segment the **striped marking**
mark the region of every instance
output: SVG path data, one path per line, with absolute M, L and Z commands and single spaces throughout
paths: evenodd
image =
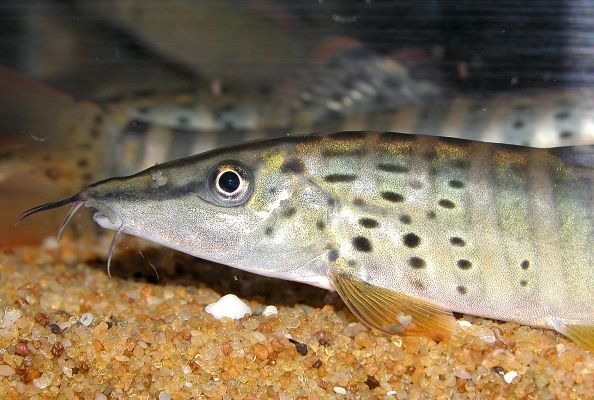
M 498 227 L 498 217 L 497 213 L 495 188 L 492 175 L 492 152 L 495 146 L 474 143 L 471 149 L 471 156 L 468 176 L 468 192 L 472 194 L 469 199 L 469 211 L 473 232 L 472 237 L 477 248 L 480 252 L 481 272 L 484 306 L 471 305 L 471 311 L 478 312 L 479 310 L 486 312 L 485 308 L 492 308 L 488 311 L 493 315 L 507 318 L 516 315 L 517 311 L 510 312 L 516 308 L 513 298 L 508 298 L 510 294 L 515 293 L 515 283 L 510 275 L 506 270 L 507 261 L 504 254 L 504 244 L 501 240 L 501 233 Z
M 463 132 L 464 122 L 466 119 L 466 115 L 472 102 L 469 98 L 456 98 L 451 102 L 449 115 L 446 117 L 440 130 L 444 136 L 455 137 L 463 137 Z
M 540 147 L 547 147 L 558 144 L 558 135 L 555 128 L 555 106 L 555 98 L 551 96 L 546 96 L 537 103 L 534 118 L 535 123 L 533 135 L 529 141 L 533 146 Z
M 155 127 L 150 128 L 147 134 L 144 149 L 144 156 L 140 168 L 145 169 L 162 162 L 168 161 L 168 156 L 170 147 L 173 137 L 171 129 L 163 127 Z
M 488 115 L 486 115 L 487 119 L 486 125 L 480 139 L 488 142 L 498 143 L 505 142 L 504 131 L 506 121 L 509 126 L 509 119 L 508 115 L 510 111 L 507 99 L 497 99 L 494 101 L 490 102 L 487 109 Z
M 563 266 L 559 263 L 561 251 L 559 244 L 559 227 L 557 213 L 554 206 L 554 196 L 553 189 L 549 174 L 549 169 L 542 151 L 536 150 L 530 150 L 528 173 L 530 185 L 530 202 L 532 213 L 534 240 L 541 267 L 538 276 L 538 291 L 541 307 L 553 307 L 553 305 L 560 305 L 567 304 L 567 288 Z

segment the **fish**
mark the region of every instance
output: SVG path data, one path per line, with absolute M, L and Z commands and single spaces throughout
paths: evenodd
M 543 147 L 594 143 L 592 93 L 589 89 L 525 94 L 507 94 L 481 99 L 446 94 L 428 80 L 418 80 L 396 61 L 382 58 L 362 47 L 352 46 L 331 57 L 300 84 L 295 81 L 288 87 L 281 87 L 270 95 L 259 93 L 217 95 L 192 88 L 167 92 L 138 91 L 126 97 L 103 98 L 96 101 L 71 96 L 27 79 L 4 68 L 0 68 L 0 128 L 2 147 L 0 158 L 0 202 L 4 205 L 0 215 L 0 230 L 12 229 L 14 214 L 21 210 L 22 201 L 33 200 L 40 202 L 64 195 L 105 177 L 130 174 L 158 163 L 248 141 L 301 132 L 329 132 L 347 130 L 401 131 Z M 38 243 L 53 232 L 48 228 L 58 221 L 49 221 L 27 231 L 18 229 L 16 234 L 0 237 L 0 247 Z M 351 83 L 352 87 L 338 85 L 331 80 L 332 76 Z
M 445 341 L 458 326 L 453 311 L 554 330 L 594 352 L 594 145 L 542 149 L 405 133 L 352 131 L 332 134 L 295 135 L 246 143 L 160 164 L 126 177 L 116 177 L 94 183 L 71 197 L 32 208 L 19 215 L 19 221 L 39 212 L 72 204 L 60 231 L 78 209 L 85 206 L 96 210 L 92 218 L 100 227 L 116 231 L 107 262 L 108 268 L 119 235 L 127 233 L 200 258 L 270 277 L 300 282 L 337 292 L 351 311 L 367 326 L 388 334 L 421 335 Z

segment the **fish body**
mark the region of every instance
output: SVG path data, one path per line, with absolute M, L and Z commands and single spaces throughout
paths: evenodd
M 594 91 L 585 90 L 542 92 L 520 95 L 504 94 L 482 99 L 456 96 L 447 99 L 440 95 L 432 99 L 412 97 L 388 110 L 371 111 L 372 98 L 365 98 L 358 103 L 351 93 L 328 103 L 318 103 L 314 106 L 269 102 L 257 98 L 231 99 L 213 99 L 188 95 L 167 97 L 165 101 L 147 98 L 135 99 L 109 106 L 118 109 L 129 117 L 128 130 L 122 130 L 115 139 L 117 144 L 113 167 L 110 172 L 114 174 L 126 174 L 157 163 L 251 140 L 273 138 L 281 133 L 290 133 L 310 131 L 322 132 L 366 130 L 408 132 L 536 147 L 552 147 L 594 143 Z M 295 99 L 312 95 L 296 92 Z M 417 88 L 418 97 L 429 93 Z M 136 125 L 143 129 L 133 129 Z
M 541 149 L 398 133 L 345 132 L 338 134 L 288 137 L 221 149 L 155 166 L 129 177 L 110 179 L 94 184 L 68 200 L 32 209 L 23 216 L 70 202 L 98 209 L 93 218 L 102 227 L 141 237 L 193 255 L 263 275 L 302 282 L 337 291 L 351 310 L 368 325 L 388 333 L 423 334 L 438 338 L 447 337 L 456 327 L 453 311 L 553 329 L 594 350 L 594 202 L 594 147 L 586 146 Z

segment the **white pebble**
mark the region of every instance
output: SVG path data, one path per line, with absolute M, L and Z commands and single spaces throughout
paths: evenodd
M 495 335 L 493 331 L 492 330 L 487 328 L 484 328 L 479 330 L 478 335 L 482 340 L 488 343 L 493 343 L 497 340 Z
M 245 316 L 246 314 L 251 315 L 252 311 L 249 306 L 236 296 L 232 294 L 228 294 L 219 299 L 217 302 L 207 305 L 205 311 L 213 316 L 214 318 L 219 319 L 225 317 L 233 319 L 239 319 Z
M 191 372 L 192 371 L 190 366 L 186 364 L 185 364 L 181 366 L 181 369 L 184 374 L 190 374 Z
M 171 398 L 169 394 L 165 392 L 160 392 L 158 398 L 160 400 L 170 400 Z
M 513 371 L 508 371 L 508 372 L 504 374 L 503 379 L 504 379 L 506 383 L 510 384 L 518 375 L 518 373 L 517 372 L 512 370 Z
M 107 397 L 102 393 L 100 393 L 96 395 L 95 400 L 107 400 Z
M 18 309 L 15 308 L 11 306 L 5 308 L 4 316 L 0 324 L 0 328 L 8 328 L 14 325 L 15 322 L 22 316 L 22 312 Z
M 262 316 L 267 317 L 271 316 L 276 315 L 278 314 L 278 310 L 276 306 L 272 305 L 268 305 L 270 306 L 266 306 L 262 312 Z
M 80 316 L 79 321 L 80 323 L 87 327 L 93 322 L 94 318 L 93 314 L 89 313 L 84 313 Z
M 386 393 L 387 396 L 392 396 L 396 394 L 397 392 L 392 390 L 387 392 Z
M 347 392 L 345 388 L 339 386 L 335 386 L 333 389 L 334 392 L 338 394 L 345 395 L 347 394 Z
M 459 368 L 454 371 L 454 375 L 462 379 L 467 379 L 467 380 L 472 378 L 472 375 L 467 371 L 463 368 Z
M 465 328 L 471 327 L 472 325 L 469 321 L 462 319 L 457 321 L 460 327 Z
M 42 389 L 47 388 L 51 383 L 50 381 L 45 374 L 42 374 L 39 378 L 33 379 L 33 383 L 37 388 Z

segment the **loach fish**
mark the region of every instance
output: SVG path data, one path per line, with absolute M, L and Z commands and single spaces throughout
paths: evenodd
M 37 206 L 21 214 L 19 221 L 32 214 L 73 203 L 61 229 L 81 206 L 95 208 L 94 221 L 102 227 L 115 230 L 108 262 L 120 233 L 137 236 L 202 258 L 263 275 L 301 282 L 338 292 L 350 310 L 366 324 L 388 334 L 426 335 L 436 339 L 446 339 L 457 326 L 453 311 L 556 330 L 587 349 L 594 350 L 594 145 L 544 149 L 397 133 L 345 132 L 339 134 L 296 136 L 247 143 L 157 165 L 131 176 L 107 179 L 91 185 L 70 198 Z

